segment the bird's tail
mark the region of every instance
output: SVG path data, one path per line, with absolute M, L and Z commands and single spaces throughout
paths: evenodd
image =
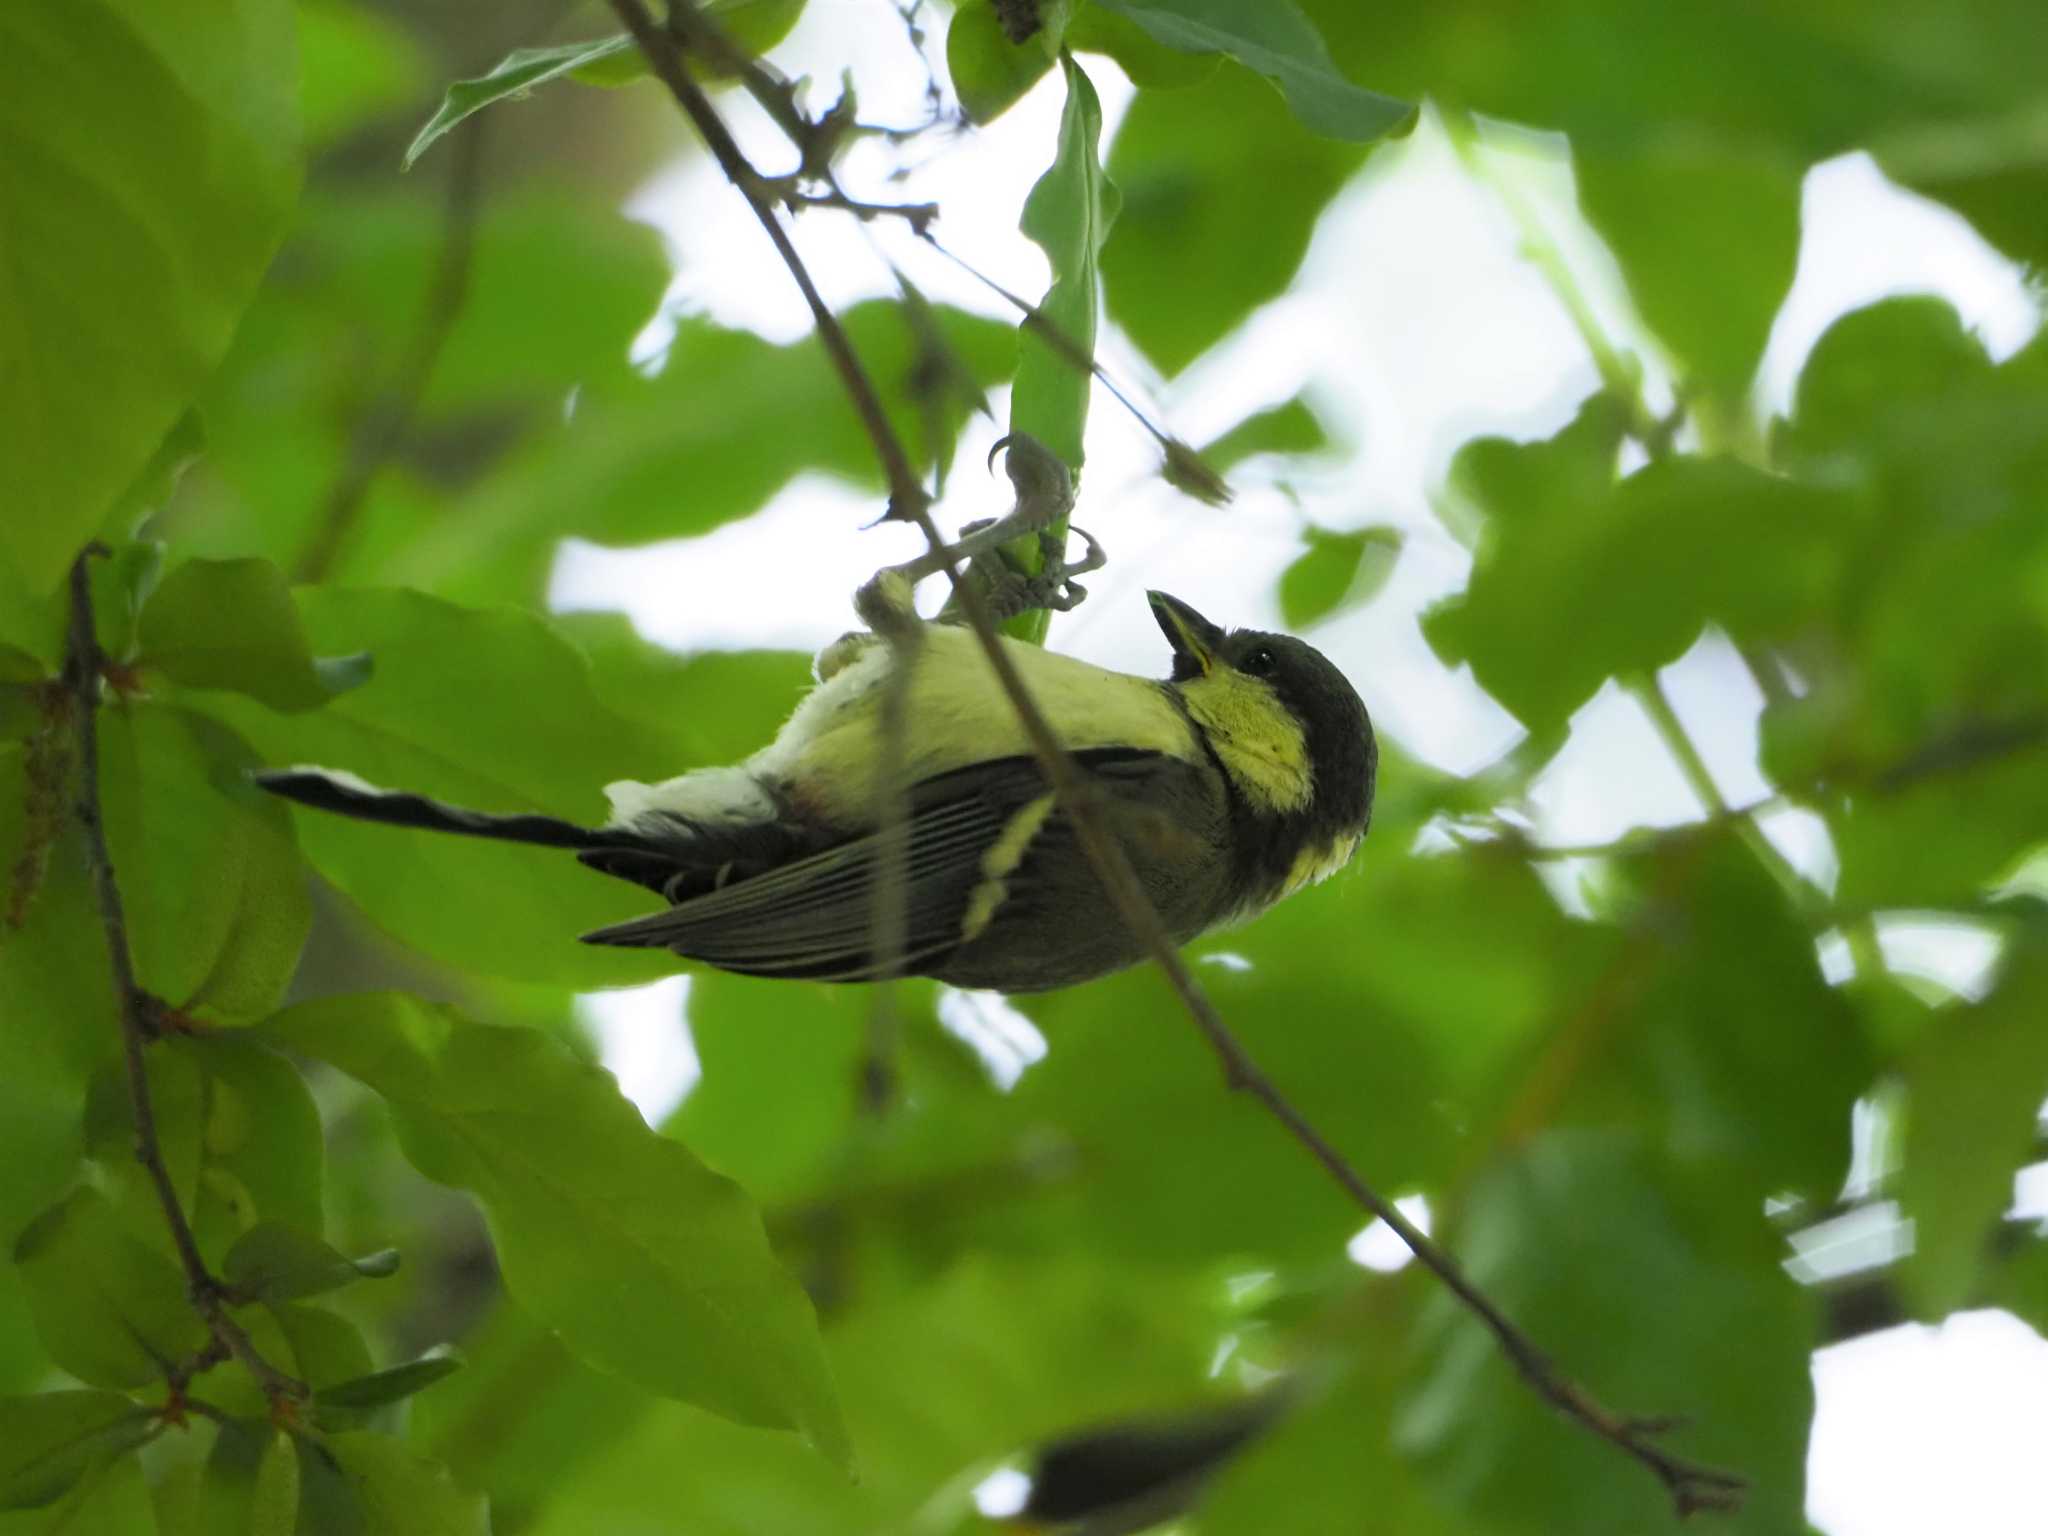
M 494 815 L 454 806 L 415 793 L 386 790 L 341 772 L 304 766 L 254 774 L 254 782 L 270 792 L 311 807 L 360 819 L 400 826 L 582 851 L 618 849 L 637 845 L 642 840 L 619 828 L 593 829 L 539 814 Z

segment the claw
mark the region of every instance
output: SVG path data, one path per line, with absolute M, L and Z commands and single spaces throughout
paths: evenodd
M 988 455 L 991 468 L 996 454 L 1008 450 L 1007 471 L 1017 497 L 1008 515 L 967 523 L 956 541 L 897 566 L 885 568 L 856 595 L 855 606 L 874 632 L 898 631 L 916 619 L 909 598 L 917 583 L 956 562 L 965 562 L 979 572 L 998 617 L 1007 618 L 1039 607 L 1068 612 L 1087 595 L 1070 577 L 1102 568 L 1106 560 L 1093 537 L 1082 532 L 1089 550 L 1081 564 L 1069 566 L 1065 559 L 1065 539 L 1049 532 L 1073 508 L 1073 474 L 1061 460 L 1028 433 L 1010 433 L 998 440 Z M 1045 560 L 1037 576 L 1025 577 L 1010 569 L 999 557 L 1001 547 L 1015 539 L 1037 536 Z
M 1107 557 L 1099 542 L 1083 528 L 1070 524 L 1069 532 L 1080 536 L 1087 547 L 1087 552 L 1080 563 L 1066 565 L 1065 570 L 1068 576 L 1089 573 L 1106 567 Z

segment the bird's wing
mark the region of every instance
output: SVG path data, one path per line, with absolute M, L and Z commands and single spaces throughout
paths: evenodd
M 883 866 L 884 833 L 871 833 L 680 902 L 669 909 L 585 935 L 586 943 L 665 948 L 724 969 L 756 975 L 842 981 L 873 979 L 882 969 L 873 951 L 873 909 Z M 979 903 L 985 921 L 1002 899 L 1001 881 L 1015 870 L 1052 808 L 1051 795 L 1033 758 L 1013 757 L 975 765 L 921 783 L 911 789 L 904 870 L 901 969 L 914 971 L 963 942 Z M 1118 750 L 1077 755 L 1084 764 L 1101 756 L 1100 768 L 1123 769 L 1131 758 L 1155 755 Z

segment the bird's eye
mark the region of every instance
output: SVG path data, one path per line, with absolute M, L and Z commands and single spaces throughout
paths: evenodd
M 1241 670 L 1252 675 L 1261 676 L 1270 674 L 1276 666 L 1276 659 L 1270 647 L 1261 646 L 1250 652 L 1241 663 Z

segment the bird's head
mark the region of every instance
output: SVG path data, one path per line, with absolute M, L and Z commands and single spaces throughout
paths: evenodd
M 1181 600 L 1157 591 L 1148 593 L 1154 615 L 1174 651 L 1171 682 L 1252 813 L 1277 822 L 1275 857 L 1343 860 L 1369 824 L 1377 769 L 1377 745 L 1366 707 L 1344 674 L 1316 649 L 1291 635 L 1253 630 L 1223 630 Z M 1293 869 L 1282 874 L 1289 888 L 1302 881 Z M 1328 870 L 1314 866 L 1301 878 L 1315 878 Z

